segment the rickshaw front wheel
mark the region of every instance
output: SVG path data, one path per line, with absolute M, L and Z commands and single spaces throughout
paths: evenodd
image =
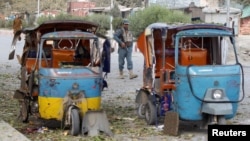
M 202 121 L 202 125 L 201 128 L 203 129 L 207 129 L 208 125 L 224 125 L 228 124 L 226 122 L 225 116 L 223 115 L 215 115 L 205 114 L 203 117 Z
M 80 119 L 79 114 L 77 109 L 71 109 L 71 110 L 70 114 L 71 112 L 70 118 L 71 116 L 70 123 L 70 134 L 74 136 L 78 135 L 80 131 Z
M 220 125 L 226 125 L 226 120 L 224 115 L 220 116 L 217 117 L 218 123 Z
M 157 118 L 157 114 L 156 105 L 154 105 L 152 101 L 149 100 L 146 104 L 145 107 L 145 118 L 148 125 L 152 125 L 156 123 Z

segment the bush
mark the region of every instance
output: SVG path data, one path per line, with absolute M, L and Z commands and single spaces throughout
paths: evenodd
M 112 22 L 113 28 L 115 30 L 119 28 L 121 28 L 122 22 L 123 19 L 121 17 L 118 17 L 114 18 Z
M 2 29 L 5 25 L 5 21 L 4 20 L 0 20 L 0 27 L 2 27 Z
M 110 16 L 102 14 L 92 14 L 88 16 L 84 17 L 77 16 L 73 16 L 69 14 L 64 14 L 62 13 L 56 16 L 57 17 L 47 16 L 40 16 L 37 20 L 37 24 L 39 25 L 46 21 L 53 20 L 86 20 L 92 22 L 93 22 L 99 25 L 99 27 L 97 31 L 98 32 L 102 34 L 106 34 L 107 30 L 111 27 L 109 26 L 110 24 Z
M 135 37 L 137 37 L 144 31 L 147 26 L 153 23 L 157 22 L 161 22 L 169 24 L 173 24 L 178 22 L 183 23 L 190 23 L 190 16 L 185 14 L 181 11 L 175 10 L 170 10 L 164 7 L 157 5 L 153 5 L 135 13 L 129 17 L 130 23 L 130 29 L 133 33 Z
M 93 22 L 99 25 L 99 27 L 97 31 L 99 33 L 103 34 L 103 35 L 107 34 L 107 30 L 111 29 L 110 28 L 110 17 L 109 15 L 101 14 L 92 14 L 88 16 L 87 15 L 86 20 L 89 21 Z

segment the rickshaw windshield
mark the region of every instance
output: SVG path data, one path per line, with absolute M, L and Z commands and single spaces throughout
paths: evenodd
M 61 32 L 55 32 L 46 34 L 41 37 L 41 43 L 39 47 L 39 67 L 58 68 L 78 67 L 85 66 L 96 67 L 100 67 L 100 49 L 98 43 L 98 38 L 94 34 L 85 32 L 71 31 L 65 31 Z
M 182 65 L 186 66 L 191 64 L 187 64 L 188 60 L 192 60 L 193 65 L 232 65 L 237 63 L 237 59 L 235 43 L 234 38 L 232 38 L 232 36 L 231 32 L 222 30 L 214 29 L 195 29 L 193 30 L 182 31 L 178 33 L 177 32 L 175 44 L 178 48 L 177 51 L 180 51 L 180 55 L 178 59 L 176 59 L 176 62 L 181 65 Z M 196 62 L 193 60 L 197 60 Z

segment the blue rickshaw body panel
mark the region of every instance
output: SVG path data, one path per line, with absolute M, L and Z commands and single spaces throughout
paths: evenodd
M 174 110 L 178 111 L 180 118 L 184 120 L 201 120 L 202 118 L 201 109 L 203 101 L 197 99 L 203 99 L 208 88 L 221 88 L 225 89 L 226 95 L 230 101 L 238 101 L 239 97 L 241 82 L 241 69 L 239 65 L 209 66 L 194 66 L 186 67 L 177 65 L 175 73 L 176 73 L 176 90 L 173 91 L 174 105 Z M 238 102 L 232 103 L 233 109 L 233 114 L 230 115 L 226 115 L 226 119 L 229 119 L 235 116 L 238 106 Z M 191 86 L 193 90 L 193 95 L 190 87 Z M 190 78 L 188 81 L 188 77 Z M 190 81 L 190 86 L 189 84 Z
M 68 91 L 72 90 L 72 85 L 75 83 L 79 85 L 78 89 L 84 91 L 86 98 L 90 98 L 99 97 L 101 96 L 101 91 L 102 79 L 99 73 L 96 73 L 89 68 L 87 67 L 82 67 L 80 68 L 64 68 L 56 69 L 48 68 L 43 68 L 39 70 L 39 78 L 40 76 L 39 83 L 40 88 L 39 91 L 39 96 L 61 98 L 65 97 Z

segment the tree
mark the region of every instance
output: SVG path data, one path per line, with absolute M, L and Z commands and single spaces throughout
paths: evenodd
M 130 29 L 133 33 L 135 37 L 137 37 L 141 34 L 140 33 L 144 31 L 147 26 L 153 23 L 158 22 L 162 22 L 170 24 L 179 23 L 190 23 L 191 21 L 191 19 L 189 15 L 185 14 L 181 11 L 175 10 L 170 10 L 164 7 L 158 5 L 154 5 L 146 8 L 142 10 L 137 12 L 129 17 L 130 25 Z

